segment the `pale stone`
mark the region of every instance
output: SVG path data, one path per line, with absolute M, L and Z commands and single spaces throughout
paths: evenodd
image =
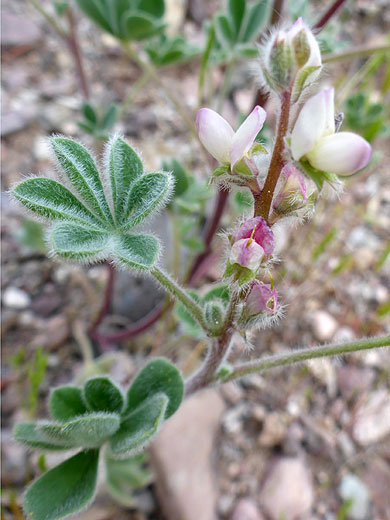
M 16 287 L 10 286 L 6 288 L 3 294 L 3 302 L 4 306 L 15 309 L 26 309 L 30 304 L 30 298 L 28 294 L 24 291 Z
M 317 310 L 312 316 L 312 326 L 313 332 L 315 336 L 318 341 L 328 341 L 332 339 L 338 327 L 338 324 L 334 317 L 327 312 L 323 310 Z
M 362 446 L 366 446 L 381 440 L 390 433 L 390 395 L 388 390 L 380 389 L 372 393 L 360 405 L 356 413 L 352 432 L 354 440 Z

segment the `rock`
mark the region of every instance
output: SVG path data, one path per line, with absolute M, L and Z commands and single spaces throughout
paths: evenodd
M 348 510 L 348 518 L 355 520 L 366 520 L 368 517 L 370 506 L 370 496 L 369 491 L 365 484 L 354 474 L 347 474 L 342 479 L 338 490 L 341 498 L 345 501 L 350 500 L 351 504 Z
M 19 111 L 14 110 L 10 110 L 2 113 L 1 136 L 7 136 L 12 134 L 18 132 L 28 126 L 31 120 L 29 116 Z
M 42 35 L 40 28 L 26 16 L 22 16 L 5 11 L 3 10 L 1 20 L 1 44 L 5 47 L 23 47 L 21 46 L 32 47 L 41 39 Z
M 324 358 L 322 359 L 314 359 L 307 361 L 307 365 L 311 373 L 326 386 L 328 395 L 332 398 L 335 397 L 337 389 L 335 368 L 333 363 L 330 359 Z
M 263 517 L 260 512 L 256 504 L 252 499 L 248 498 L 241 498 L 237 503 L 231 516 L 231 520 L 263 520 Z
M 259 445 L 263 447 L 272 447 L 281 444 L 285 436 L 286 432 L 286 423 L 282 415 L 276 412 L 272 412 L 266 416 L 261 433 L 258 439 Z
M 390 496 L 389 492 L 390 486 L 390 464 L 386 462 L 383 458 L 375 457 L 370 457 L 367 463 L 365 471 L 362 477 L 369 489 L 376 509 L 378 509 L 379 516 L 386 517 L 390 511 Z
M 2 430 L 2 444 L 1 448 L 2 454 L 2 477 L 3 485 L 7 487 L 7 484 L 12 486 L 19 485 L 24 485 L 26 480 L 26 466 L 27 452 L 26 447 L 14 440 L 13 437 L 12 432 L 8 430 Z
M 222 396 L 227 400 L 229 404 L 234 405 L 238 404 L 244 397 L 244 393 L 241 386 L 236 382 L 232 382 L 222 385 L 221 390 Z
M 247 402 L 243 402 L 228 410 L 225 414 L 223 418 L 223 427 L 226 432 L 231 435 L 234 435 L 238 433 L 242 430 L 243 424 L 244 419 L 250 415 L 250 408 Z
M 41 347 L 45 350 L 55 350 L 65 342 L 69 336 L 70 331 L 68 322 L 66 316 L 62 315 L 56 315 L 49 319 L 45 320 L 45 326 L 44 330 L 34 338 L 33 343 L 33 348 Z
M 3 296 L 3 302 L 4 306 L 11 308 L 20 310 L 25 309 L 30 305 L 30 298 L 28 294 L 24 291 L 16 287 L 10 286 L 5 289 Z
M 334 317 L 327 312 L 323 310 L 319 310 L 314 312 L 311 319 L 313 332 L 317 340 L 322 342 L 331 340 L 336 332 L 338 324 Z
M 379 389 L 368 396 L 360 405 L 356 413 L 353 426 L 352 433 L 354 440 L 362 446 L 366 446 L 381 440 L 390 433 L 390 395 L 387 389 Z
M 302 520 L 311 510 L 314 497 L 312 478 L 308 468 L 304 461 L 300 458 L 291 458 L 287 457 L 278 460 L 271 469 L 262 488 L 259 499 L 261 505 L 272 520 Z
M 157 475 L 156 481 L 157 491 L 164 513 L 170 520 L 216 520 L 216 513 L 217 491 L 211 465 L 211 458 L 214 439 L 225 404 L 216 391 L 207 389 L 192 396 L 185 401 L 177 413 L 165 423 L 164 427 L 151 448 L 152 461 Z
M 369 391 L 375 379 L 375 373 L 372 369 L 366 368 L 361 368 L 350 364 L 344 366 L 337 369 L 337 382 L 339 390 L 344 399 L 348 400 L 359 395 L 361 395 L 362 391 Z

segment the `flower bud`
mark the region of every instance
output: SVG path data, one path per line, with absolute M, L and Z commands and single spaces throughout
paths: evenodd
M 264 249 L 252 239 L 248 238 L 249 239 L 241 239 L 235 242 L 232 247 L 230 254 L 229 261 L 231 265 L 237 264 L 251 271 L 255 271 L 257 270 L 264 255 Z
M 274 314 L 277 309 L 277 295 L 275 289 L 271 289 L 271 285 L 257 281 L 253 281 L 245 300 L 243 314 L 249 318 L 261 314 Z
M 225 313 L 223 303 L 220 301 L 214 300 L 206 303 L 205 308 L 205 318 L 208 324 L 210 331 L 216 335 L 218 335 L 224 322 L 224 315 Z
M 247 239 L 252 238 L 257 244 L 261 246 L 267 256 L 272 254 L 274 247 L 274 236 L 272 231 L 263 217 L 255 217 L 247 220 L 237 229 L 233 231 L 231 238 L 235 242 L 241 239 Z
M 288 31 L 282 30 L 277 31 L 265 47 L 264 53 L 265 57 L 262 65 L 264 77 L 270 88 L 280 92 L 290 88 L 293 81 L 293 100 L 296 101 L 299 97 L 304 87 L 315 81 L 321 69 L 322 64 L 319 46 L 313 34 L 300 17 Z
M 286 214 L 304 207 L 307 201 L 306 187 L 303 175 L 291 164 L 286 164 L 283 168 L 281 172 L 282 177 L 284 177 L 284 184 L 273 202 L 273 207 L 276 212 L 282 214 Z

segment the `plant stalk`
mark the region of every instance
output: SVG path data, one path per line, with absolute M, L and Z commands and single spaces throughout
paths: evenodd
M 249 374 L 261 372 L 274 368 L 282 367 L 306 361 L 312 359 L 344 354 L 381 347 L 390 347 L 390 336 L 384 337 L 369 338 L 349 343 L 330 345 L 319 346 L 294 350 L 289 352 L 265 357 L 261 359 L 235 366 L 230 374 L 223 378 L 217 381 L 223 383 L 245 376 Z
M 325 54 L 322 59 L 323 63 L 331 63 L 349 59 L 357 57 L 367 56 L 371 56 L 372 54 L 376 54 L 384 52 L 390 51 L 390 43 L 385 45 L 374 46 L 368 47 L 363 47 L 353 50 L 347 51 L 342 53 L 334 54 Z

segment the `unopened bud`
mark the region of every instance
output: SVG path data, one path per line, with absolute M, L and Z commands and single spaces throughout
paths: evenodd
M 275 289 L 272 289 L 270 284 L 265 284 L 258 281 L 254 281 L 251 286 L 245 301 L 243 312 L 244 315 L 251 317 L 261 314 L 274 314 L 277 309 L 277 295 Z
M 224 312 L 225 314 L 224 308 L 222 302 L 214 300 L 215 301 L 210 301 L 206 303 L 205 308 L 205 317 L 209 327 L 210 331 L 216 335 L 218 335 L 223 325 L 224 319 Z
M 303 176 L 292 164 L 286 164 L 283 168 L 281 174 L 284 179 L 284 183 L 273 203 L 273 207 L 276 212 L 280 214 L 287 214 L 302 208 L 307 204 L 307 197 L 305 181 Z

